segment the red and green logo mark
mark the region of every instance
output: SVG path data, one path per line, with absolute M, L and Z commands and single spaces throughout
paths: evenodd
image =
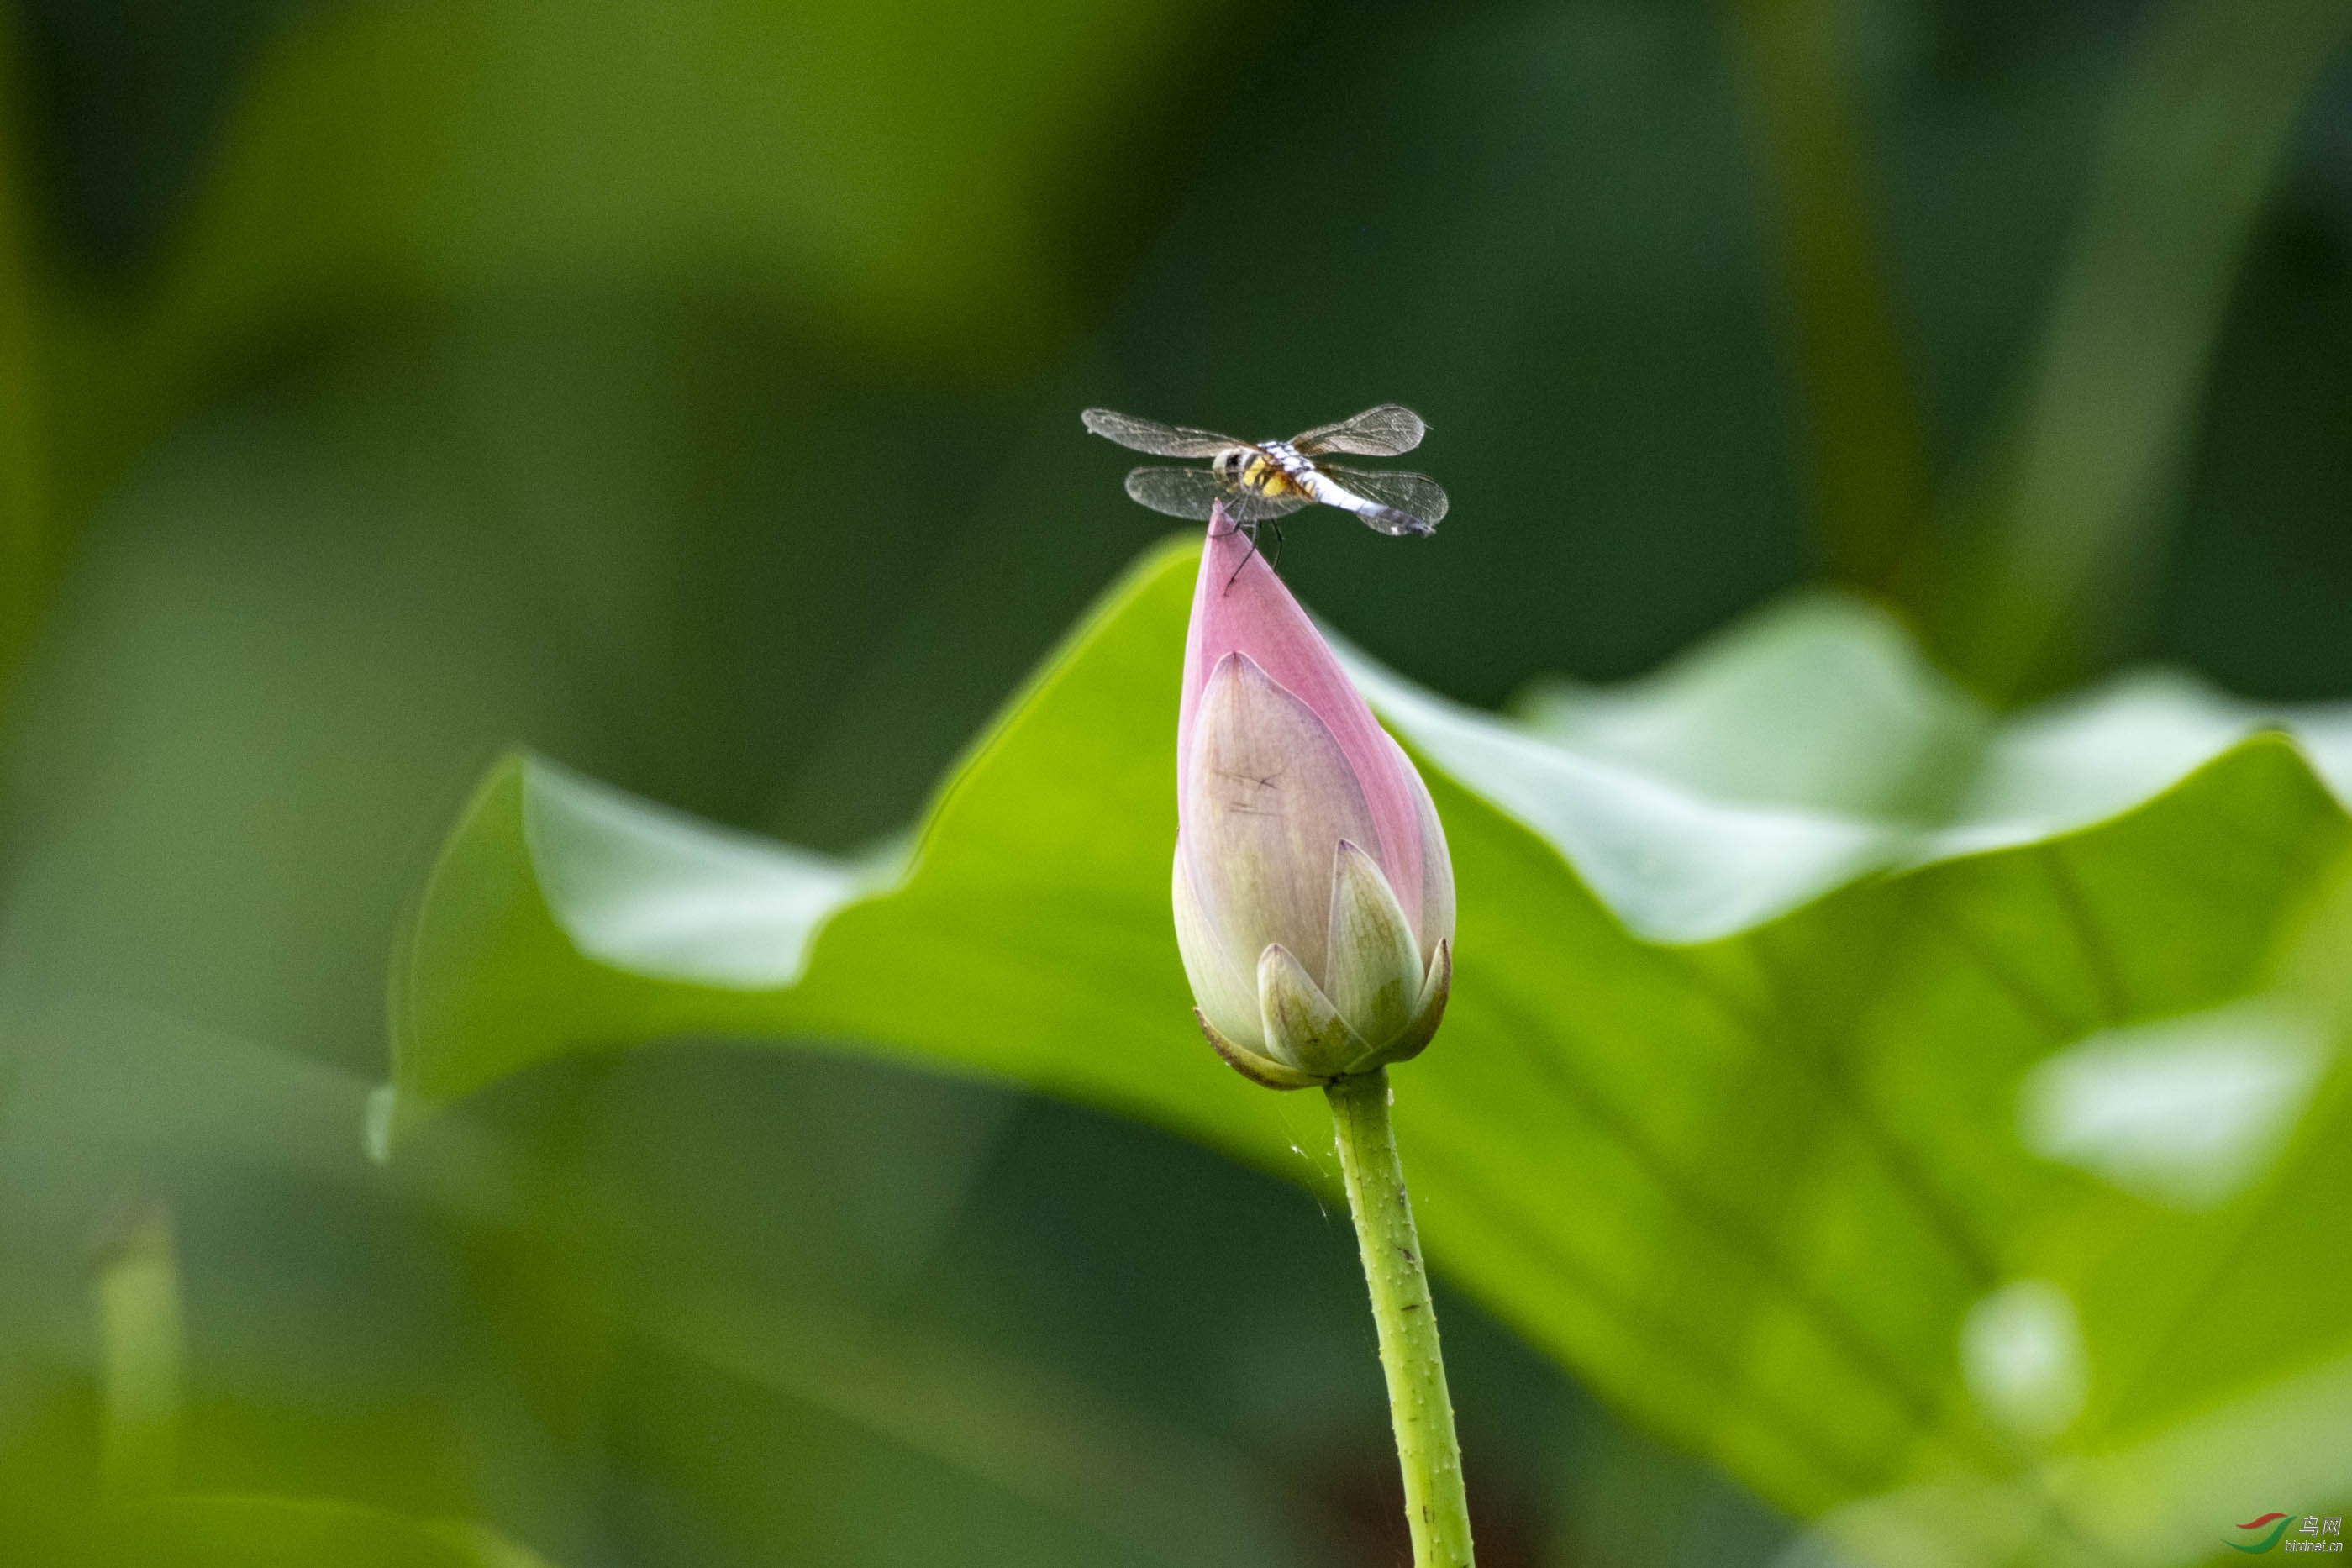
M 2284 1550 L 2288 1552 L 2305 1552 L 2339 1553 L 2344 1551 L 2342 1515 L 2304 1515 L 2298 1528 L 2294 1516 L 2273 1510 L 2236 1527 L 2236 1538 L 2223 1541 L 2231 1549 L 2250 1554 L 2268 1552 L 2282 1546 L 2283 1538 L 2292 1531 L 2296 1539 L 2284 1542 Z
M 2245 1539 L 2227 1541 L 2226 1544 L 2242 1552 L 2259 1553 L 2270 1552 L 2276 1546 L 2291 1522 L 2293 1516 L 2279 1512 L 2268 1512 L 2252 1521 L 2236 1527 Z

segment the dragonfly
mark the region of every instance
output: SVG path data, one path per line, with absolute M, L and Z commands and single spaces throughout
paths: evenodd
M 1428 428 L 1418 415 L 1399 404 L 1383 404 L 1336 423 L 1307 430 L 1285 441 L 1245 442 L 1222 434 L 1091 408 L 1081 414 L 1086 429 L 1129 448 L 1155 456 L 1208 459 L 1206 466 L 1140 466 L 1127 475 L 1126 490 L 1139 503 L 1171 516 L 1207 521 L 1220 505 L 1233 524 L 1255 537 L 1257 529 L 1314 502 L 1349 511 L 1380 533 L 1401 536 L 1431 534 L 1448 509 L 1447 494 L 1434 479 L 1416 472 L 1363 469 L 1321 460 L 1330 454 L 1394 458 L 1416 447 Z

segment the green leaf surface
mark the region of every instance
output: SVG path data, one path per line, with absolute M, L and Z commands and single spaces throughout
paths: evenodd
M 549 1568 L 545 1559 L 480 1525 L 460 1521 L 420 1520 L 337 1500 L 261 1495 L 175 1494 L 123 1508 L 101 1531 L 92 1562 L 138 1563 L 142 1568 Z
M 1399 1133 L 1436 1262 L 1597 1388 L 1788 1508 L 1840 1521 L 1898 1517 L 1923 1488 L 1973 1522 L 1937 1531 L 1962 1549 L 2032 1499 L 2063 1522 L 2003 1549 L 2155 1562 L 2198 1555 L 2199 1506 L 2291 1449 L 2316 1489 L 2352 1488 L 2352 1462 L 2308 1458 L 2331 1367 L 2352 1357 L 2352 1271 L 2322 1253 L 2326 1220 L 2352 1193 L 2340 1042 L 2352 929 L 2342 908 L 2352 724 L 2333 711 L 2266 716 L 2176 677 L 2139 676 L 2000 725 L 1931 672 L 1874 610 L 1816 597 L 1780 607 L 1632 689 L 1538 692 L 1515 721 L 1458 709 L 1359 661 L 1374 704 L 1423 762 L 1451 840 L 1462 904 L 1454 1001 L 1436 1045 L 1397 1076 Z M 1245 1084 L 1196 1035 L 1166 910 L 1177 674 L 1195 554 L 1185 545 L 1139 563 L 950 777 L 908 855 L 849 865 L 701 827 L 529 756 L 496 767 L 445 847 L 393 974 L 394 1069 L 372 1118 L 383 1148 L 434 1108 L 542 1059 L 683 1035 L 839 1044 L 1023 1083 L 1167 1124 L 1282 1174 L 1329 1184 L 1319 1105 Z M 2214 1458 L 2202 1488 L 2146 1489 L 2185 1446 Z M 2292 1292 L 2263 1271 L 2273 1247 L 2305 1247 Z

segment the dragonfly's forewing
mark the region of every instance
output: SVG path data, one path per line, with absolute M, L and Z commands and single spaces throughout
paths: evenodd
M 1157 456 L 1179 458 L 1212 458 L 1226 448 L 1244 444 L 1218 433 L 1135 417 L 1100 407 L 1084 410 L 1081 419 L 1087 430 L 1129 448 Z
M 1385 404 L 1367 410 L 1347 420 L 1308 430 L 1294 437 L 1290 445 L 1307 456 L 1328 453 L 1381 457 L 1399 456 L 1416 447 L 1426 433 L 1426 425 L 1413 411 L 1400 405 Z
M 1433 525 L 1444 520 L 1450 501 L 1443 487 L 1428 476 L 1418 472 L 1370 470 L 1332 464 L 1319 465 L 1323 471 L 1349 489 L 1367 499 L 1408 514 L 1424 523 Z

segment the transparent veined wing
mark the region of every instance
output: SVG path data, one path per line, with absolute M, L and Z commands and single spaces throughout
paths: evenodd
M 1171 516 L 1207 521 L 1215 503 L 1234 498 L 1235 489 L 1212 468 L 1187 467 L 1142 467 L 1133 469 L 1126 478 L 1126 489 L 1131 499 L 1150 509 Z
M 1081 415 L 1086 429 L 1131 449 L 1157 456 L 1182 458 L 1210 458 L 1229 447 L 1244 444 L 1217 433 L 1135 417 L 1103 408 L 1087 408 Z
M 1229 518 L 1238 523 L 1254 523 L 1285 516 L 1307 504 L 1305 498 L 1295 496 L 1270 497 L 1234 487 L 1209 468 L 1143 467 L 1129 472 L 1125 486 L 1130 497 L 1142 505 L 1169 515 L 1201 521 L 1207 521 L 1217 504 L 1222 502 Z
M 1349 419 L 1312 429 L 1295 437 L 1290 444 L 1302 454 L 1339 453 L 1361 456 L 1390 457 L 1401 455 L 1418 446 L 1428 429 L 1418 415 L 1399 404 L 1384 404 L 1360 413 Z
M 1433 527 L 1444 519 L 1449 508 L 1448 495 L 1440 484 L 1427 475 L 1415 472 L 1370 470 L 1324 463 L 1318 468 L 1343 487 L 1370 500 L 1402 512 Z

